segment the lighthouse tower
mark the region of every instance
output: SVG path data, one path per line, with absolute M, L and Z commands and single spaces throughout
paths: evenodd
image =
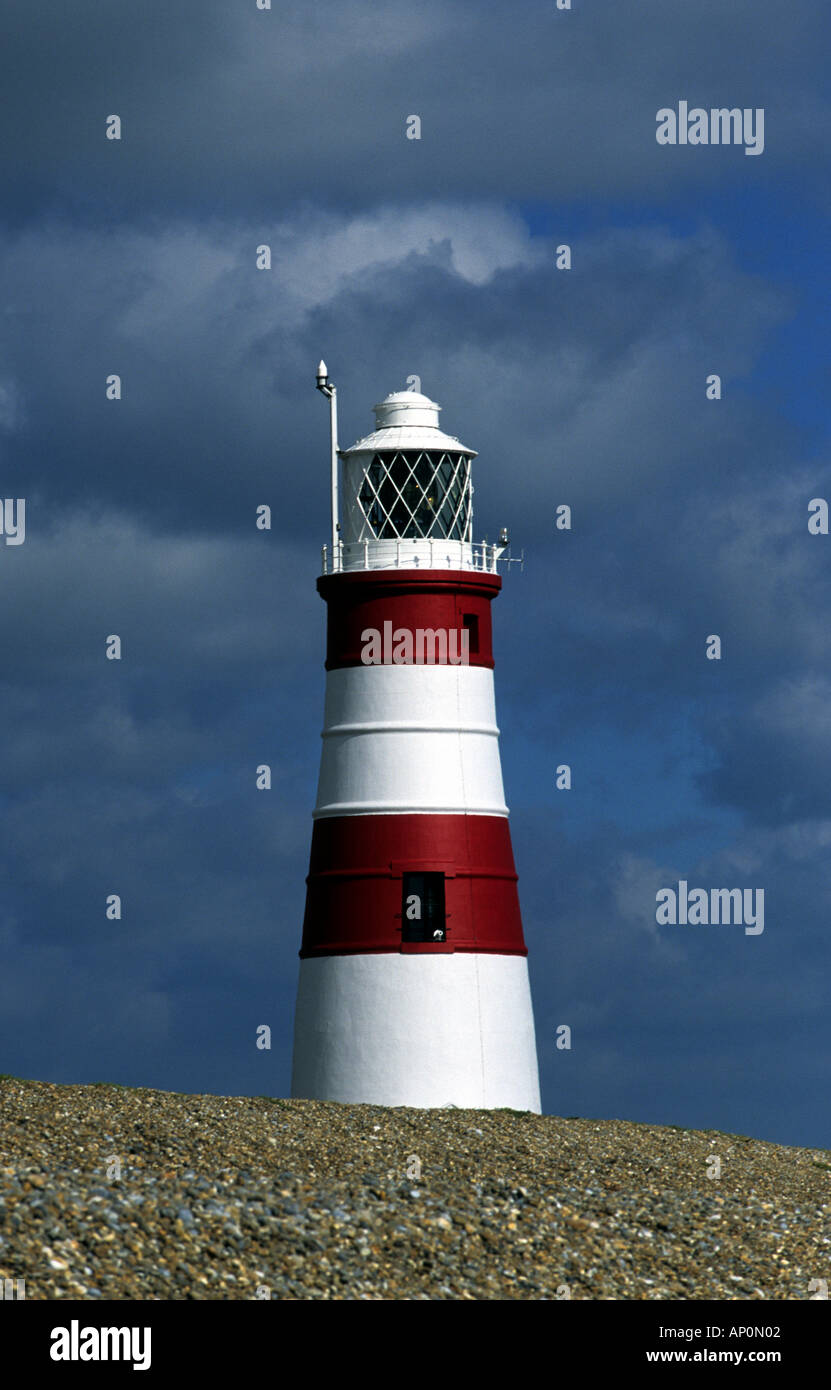
M 476 453 L 439 428 L 439 405 L 413 391 L 393 393 L 375 407 L 376 430 L 347 450 L 337 449 L 336 392 L 321 361 L 316 384 L 330 400 L 332 456 L 332 538 L 317 585 L 328 611 L 325 713 L 296 1006 L 292 1096 L 411 1107 L 507 1107 L 540 1112 L 540 1099 L 532 1004 L 500 761 L 494 699 L 491 606 L 502 585 L 496 568 L 505 546 L 473 543 L 471 463 Z

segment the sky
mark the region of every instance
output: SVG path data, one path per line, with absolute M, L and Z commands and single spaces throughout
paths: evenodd
M 26 500 L 25 543 L 0 547 L 0 1072 L 61 1082 L 101 1081 L 221 1094 L 289 1094 L 292 1020 L 323 707 L 325 610 L 314 588 L 328 526 L 328 419 L 313 376 L 322 355 L 337 385 L 343 447 L 372 429 L 371 405 L 415 376 L 442 408 L 442 427 L 474 449 L 476 539 L 508 526 L 525 568 L 512 567 L 494 609 L 497 712 L 533 992 L 544 1112 L 727 1130 L 796 1145 L 831 1146 L 825 1099 L 831 1080 L 828 923 L 831 915 L 831 537 L 808 532 L 809 501 L 829 498 L 829 20 L 825 0 L 702 0 L 696 3 L 523 0 L 279 4 L 261 11 L 254 0 L 5 1 L 0 59 L 0 494 Z M 655 893 L 684 879 L 691 887 L 765 889 L 765 929 L 658 924 Z M 764 109 L 765 147 L 659 145 L 655 113 L 679 105 Z M 122 896 L 122 920 L 106 919 L 107 895 Z M 259 764 L 272 766 L 272 790 L 256 790 Z M 111 633 L 122 637 L 122 660 L 104 657 Z M 259 505 L 272 507 L 272 530 L 256 529 Z M 561 503 L 573 509 L 570 531 L 554 525 Z M 572 269 L 558 270 L 556 247 L 571 246 Z M 572 767 L 572 789 L 556 789 L 559 765 Z M 272 1027 L 271 1051 L 255 1046 L 260 1024 Z M 705 657 L 710 634 L 721 636 L 721 660 Z M 709 375 L 721 376 L 721 400 L 706 398 Z M 121 376 L 122 399 L 106 399 L 110 375 Z M 110 115 L 121 117 L 121 140 L 105 137 Z M 555 1045 L 561 1024 L 573 1030 L 570 1050 Z

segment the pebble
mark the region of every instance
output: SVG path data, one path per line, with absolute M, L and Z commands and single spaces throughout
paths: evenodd
M 571 1299 L 811 1299 L 811 1280 L 831 1280 L 830 1153 L 748 1140 L 740 1136 L 614 1121 L 600 1122 L 506 1111 L 418 1110 L 279 1099 L 178 1094 L 106 1085 L 66 1086 L 6 1078 L 0 1080 L 0 1280 L 24 1278 L 27 1299 L 239 1299 L 330 1300 L 536 1300 Z M 723 1159 L 720 1179 L 707 1177 L 713 1153 Z M 121 1178 L 107 1180 L 113 1154 L 121 1158 Z M 409 1175 L 414 1155 L 420 1163 L 417 1188 Z

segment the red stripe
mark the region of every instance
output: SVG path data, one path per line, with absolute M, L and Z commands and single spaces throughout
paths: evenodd
M 414 634 L 417 629 L 462 633 L 467 623 L 469 633 L 475 630 L 478 637 L 478 651 L 469 637 L 469 665 L 493 668 L 492 636 L 490 604 L 501 588 L 501 577 L 487 572 L 433 571 L 365 571 L 319 577 L 317 587 L 328 606 L 327 670 L 364 664 L 360 656 L 364 643 L 361 634 L 369 628 L 383 634 L 385 623 L 391 623 L 393 632 L 402 629 Z
M 301 957 L 354 953 L 402 952 L 435 953 L 459 951 L 527 955 L 523 936 L 508 818 L 491 816 L 395 814 L 324 818 L 314 824 Z M 409 871 L 439 871 L 445 874 L 447 941 L 442 944 L 402 942 L 402 873 Z

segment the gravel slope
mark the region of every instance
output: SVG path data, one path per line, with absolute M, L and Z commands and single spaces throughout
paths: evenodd
M 0 1080 L 0 1278 L 25 1278 L 26 1298 L 250 1299 L 259 1296 L 293 1299 L 807 1299 L 811 1278 L 831 1280 L 831 1155 L 718 1133 L 495 1111 L 389 1109 L 307 1101 L 184 1095 L 111 1086 L 64 1086 L 6 1078 Z M 708 1178 L 711 1154 L 721 1160 L 721 1177 Z M 121 1160 L 121 1178 L 106 1173 L 113 1155 Z

